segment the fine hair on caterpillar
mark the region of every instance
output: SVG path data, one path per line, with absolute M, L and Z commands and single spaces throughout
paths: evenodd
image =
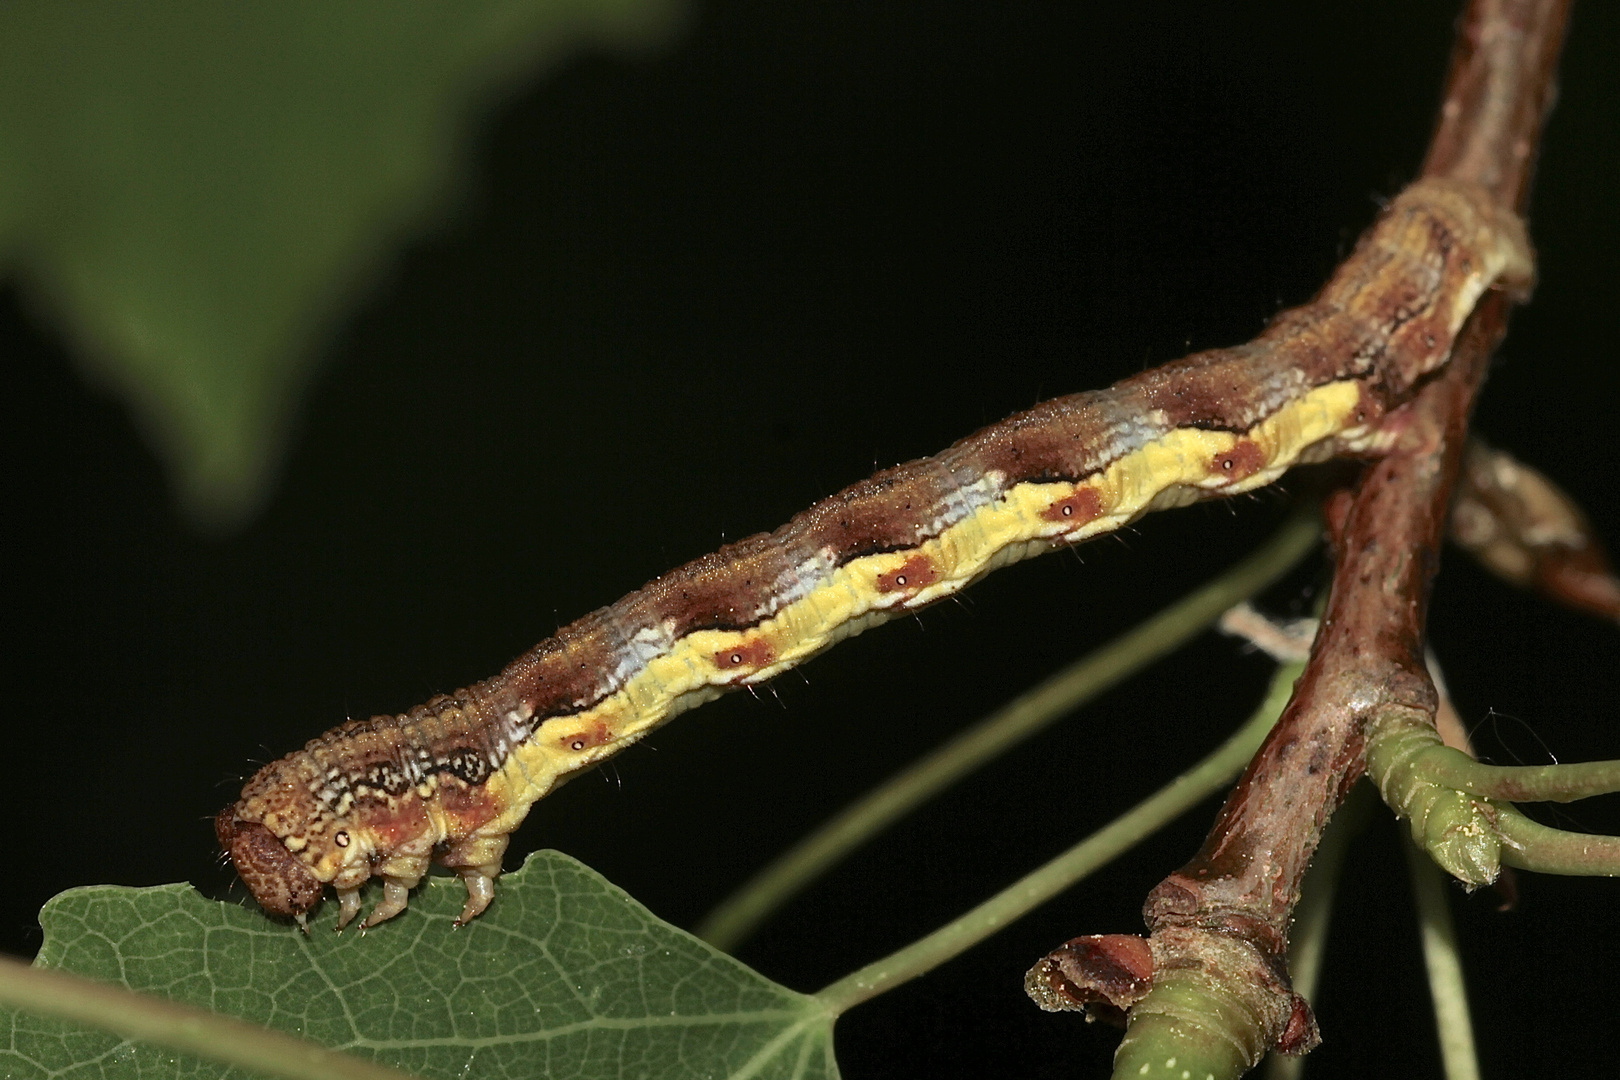
M 680 713 L 734 688 L 759 684 L 864 629 L 948 597 L 998 567 L 1120 528 L 1151 511 L 1256 490 L 1298 463 L 1377 454 L 1391 439 L 1416 383 L 1445 364 L 1458 329 L 1487 288 L 1528 289 L 1532 262 L 1520 223 L 1470 184 L 1426 179 L 1393 200 L 1314 300 L 1280 314 L 1248 344 L 1193 354 L 1101 389 L 1053 399 L 975 433 L 937 455 L 885 470 L 819 502 L 773 533 L 748 537 L 678 568 L 536 645 L 491 678 L 398 715 L 347 722 L 258 771 L 216 821 L 216 833 L 245 883 L 267 912 L 303 919 L 330 884 L 340 898 L 339 928 L 358 916 L 362 883 L 381 877 L 384 896 L 363 923 L 372 926 L 404 911 L 410 891 L 434 861 L 459 872 L 469 892 L 458 922 L 473 919 L 490 904 L 509 836 L 538 798 Z

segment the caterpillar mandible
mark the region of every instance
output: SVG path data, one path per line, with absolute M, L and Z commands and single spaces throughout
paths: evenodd
M 259 771 L 215 821 L 218 840 L 263 908 L 302 922 L 330 884 L 340 898 L 339 929 L 359 915 L 362 883 L 381 877 L 384 896 L 361 925 L 371 927 L 400 913 L 431 861 L 457 870 L 469 891 L 458 925 L 476 917 L 490 904 L 509 836 L 539 797 L 680 713 L 736 687 L 763 681 L 876 624 L 944 598 L 1000 566 L 1119 528 L 1149 511 L 1252 490 L 1299 463 L 1379 452 L 1417 381 L 1446 363 L 1456 332 L 1487 288 L 1529 289 L 1534 264 L 1522 225 L 1475 186 L 1424 179 L 1393 200 L 1312 302 L 1281 313 L 1256 340 L 1236 347 L 1196 353 L 1102 389 L 1054 399 L 973 434 L 936 456 L 893 467 L 817 503 L 773 533 L 752 536 L 679 568 L 542 641 L 494 677 L 401 714 L 345 723 Z

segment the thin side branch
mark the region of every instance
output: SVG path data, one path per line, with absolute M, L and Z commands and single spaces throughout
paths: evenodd
M 1502 844 L 1501 858 L 1504 863 L 1524 870 L 1570 876 L 1620 877 L 1620 837 L 1584 834 L 1555 829 L 1536 823 L 1509 805 L 1499 809 L 1495 827 Z
M 1576 502 L 1543 474 L 1475 438 L 1469 445 L 1451 518 L 1451 538 L 1490 571 L 1513 584 L 1533 590 L 1554 601 L 1607 619 L 1620 621 L 1620 587 L 1600 541 Z

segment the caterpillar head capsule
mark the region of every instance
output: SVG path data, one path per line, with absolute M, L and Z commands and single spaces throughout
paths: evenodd
M 234 806 L 225 808 L 216 818 L 216 832 L 222 847 L 230 857 L 240 877 L 259 904 L 266 910 L 277 915 L 299 917 L 315 907 L 321 899 L 323 885 L 295 855 L 263 824 L 237 820 Z

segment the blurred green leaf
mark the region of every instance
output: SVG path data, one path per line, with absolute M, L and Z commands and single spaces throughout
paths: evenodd
M 586 45 L 643 46 L 668 38 L 680 0 L 287 0 L 263 5 L 171 0 L 133 4 L 120 0 L 9 0 L 0 6 L 0 277 L 16 275 L 63 325 L 86 373 L 124 397 L 170 467 L 183 504 L 203 523 L 229 527 L 253 511 L 267 492 L 291 413 L 332 320 L 399 242 L 431 221 L 454 190 L 470 121 L 498 95 Z
M 816 999 L 785 989 L 656 917 L 588 868 L 558 852 L 542 850 L 502 881 L 495 908 L 466 928 L 451 927 L 465 894 L 458 878 L 430 878 L 403 915 L 367 933 L 332 934 L 326 916 L 306 936 L 251 909 L 206 900 L 185 884 L 144 889 L 102 886 L 70 890 L 49 902 L 40 915 L 46 936 L 37 963 L 266 1024 L 427 1077 L 717 1078 L 832 1078 L 838 1075 L 831 1044 L 833 1017 Z M 7 1077 L 213 1077 L 242 1075 L 223 1066 L 52 1020 L 0 1010 L 0 1075 Z

